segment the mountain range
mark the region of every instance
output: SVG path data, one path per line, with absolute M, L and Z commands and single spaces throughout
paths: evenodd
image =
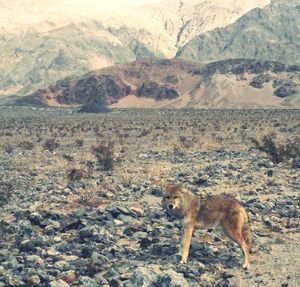
M 16 103 L 22 105 L 37 105 L 57 107 L 76 107 L 88 105 L 107 105 L 113 108 L 250 108 L 300 108 L 300 66 L 294 65 L 286 65 L 273 61 L 266 61 L 251 59 L 242 59 L 226 60 L 202 64 L 180 59 L 165 60 L 149 59 L 143 59 L 127 64 L 117 65 L 89 73 L 77 79 L 67 78 L 45 89 L 41 89 L 30 95 L 18 99 Z
M 88 0 L 84 4 L 79 1 L 68 0 L 58 1 L 43 0 L 24 9 L 24 0 L 9 1 L 3 0 L 0 4 L 1 25 L 0 38 L 0 50 L 2 57 L 0 61 L 0 98 L 8 96 L 25 97 L 17 100 L 17 104 L 32 103 L 53 106 L 77 106 L 100 100 L 113 107 L 149 107 L 246 108 L 261 107 L 290 108 L 299 107 L 300 23 L 300 0 L 251 0 L 246 2 L 235 0 L 178 0 L 150 1 L 146 4 L 120 7 L 100 5 L 96 0 Z
M 198 35 L 219 27 L 225 27 L 255 7 L 265 7 L 270 0 L 250 0 L 246 2 L 233 0 L 169 0 L 159 1 L 143 5 L 128 7 L 111 7 L 96 0 L 79 1 L 69 0 L 14 1 L 2 0 L 0 4 L 0 52 L 2 56 L 0 60 L 0 96 L 14 95 L 25 95 L 50 84 L 67 76 L 73 76 L 82 75 L 92 70 L 98 69 L 118 63 L 126 63 L 145 57 L 171 58 L 175 56 L 178 50 Z
M 223 29 L 218 28 L 195 37 L 185 45 L 179 49 L 176 56 L 186 59 L 198 61 L 214 61 L 223 59 L 238 58 L 250 58 L 269 60 L 273 60 L 288 64 L 300 64 L 300 1 L 288 0 L 282 1 L 278 0 L 273 2 L 263 9 L 255 8 L 234 22 Z

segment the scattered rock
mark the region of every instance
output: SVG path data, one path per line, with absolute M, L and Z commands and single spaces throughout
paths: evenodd
M 177 286 L 188 287 L 189 285 L 188 283 L 181 274 L 179 274 L 172 270 L 160 271 L 156 269 L 158 268 L 153 269 L 153 268 L 138 267 L 129 280 L 125 282 L 124 287 L 144 287 L 149 286 L 153 287 L 164 286 L 173 287 Z
M 299 169 L 300 169 L 300 157 L 296 157 L 295 159 L 294 157 L 292 164 L 292 168 Z
M 53 281 L 49 283 L 49 287 L 68 287 L 69 285 L 68 283 L 60 279 L 59 280 Z
M 296 169 L 291 169 L 289 165 L 272 163 L 268 158 L 256 151 L 241 150 L 237 151 L 221 148 L 207 152 L 197 147 L 184 150 L 181 156 L 174 156 L 173 150 L 149 151 L 143 145 L 143 150 L 137 150 L 131 159 L 137 161 L 143 168 L 155 161 L 169 162 L 173 167 L 161 177 L 170 182 L 184 182 L 189 189 L 202 196 L 212 193 L 232 192 L 235 198 L 241 201 L 247 210 L 254 233 L 253 260 L 254 269 L 249 272 L 240 272 L 242 252 L 233 242 L 229 241 L 216 230 L 203 230 L 195 231 L 187 264 L 180 264 L 180 256 L 178 252 L 183 226 L 176 220 L 167 214 L 161 205 L 162 192 L 161 188 L 153 189 L 151 182 L 137 179 L 137 183 L 123 182 L 118 177 L 115 171 L 105 172 L 96 170 L 97 165 L 91 165 L 92 172 L 90 177 L 80 184 L 86 187 L 79 192 L 89 192 L 91 188 L 100 188 L 94 195 L 101 201 L 105 198 L 104 203 L 96 207 L 90 205 L 78 191 L 67 187 L 68 183 L 64 181 L 67 175 L 64 170 L 56 169 L 44 171 L 38 169 L 38 176 L 30 175 L 28 171 L 11 173 L 9 162 L 9 157 L 15 157 L 16 162 L 20 159 L 18 153 L 8 155 L 2 160 L 5 155 L 0 154 L 0 175 L 5 174 L 11 176 L 16 173 L 20 181 L 11 200 L 1 206 L 0 231 L 0 286 L 157 286 L 237 286 L 241 280 L 249 286 L 292 283 L 297 281 L 294 268 L 298 261 L 295 252 L 299 240 L 299 177 Z M 298 120 L 290 125 L 290 115 L 273 123 L 275 128 L 290 129 L 297 133 Z M 244 123 L 234 133 L 231 125 L 227 136 L 234 137 L 241 131 L 245 135 L 250 126 Z M 60 160 L 61 155 L 59 150 L 56 155 L 46 152 L 47 160 L 56 164 L 55 159 Z M 108 200 L 104 194 L 108 188 L 113 195 L 113 200 Z M 267 273 L 257 275 L 259 266 L 269 269 Z M 252 111 L 260 125 L 265 125 L 258 113 Z M 155 122 L 158 131 L 163 128 L 160 122 Z M 127 132 L 140 134 L 140 130 L 135 131 L 133 127 Z M 62 144 L 62 152 L 67 152 L 67 148 Z M 28 160 L 34 155 L 26 154 Z M 281 275 L 276 273 L 278 269 L 282 270 Z M 109 117 L 115 117 L 114 110 Z M 264 111 L 270 117 L 272 113 Z M 184 122 L 179 125 L 191 124 Z M 147 155 L 139 158 L 142 153 Z M 81 164 L 86 165 L 86 159 Z M 37 186 L 41 192 L 36 192 Z
M 76 278 L 75 273 L 74 271 L 66 271 L 68 272 L 64 272 L 60 277 L 60 279 L 64 281 L 69 284 L 72 284 L 74 282 L 75 278 Z
M 60 223 L 60 231 L 63 232 L 64 232 L 71 229 L 77 229 L 80 225 L 81 223 L 79 219 L 72 217 L 65 217 L 64 219 L 63 217 Z
M 93 252 L 91 256 L 91 266 L 93 269 L 97 271 L 101 271 L 105 270 L 106 266 L 108 262 L 109 261 L 107 257 L 99 253 L 95 252 Z
M 38 275 L 34 275 L 30 277 L 27 279 L 27 281 L 28 283 L 33 285 L 34 286 L 39 285 L 41 282 L 40 277 Z
M 276 96 L 282 98 L 288 97 L 293 95 L 296 94 L 296 85 L 294 84 L 289 83 L 285 83 L 274 91 L 274 96 Z
M 141 249 L 147 249 L 152 243 L 148 238 L 144 238 L 140 241 L 140 245 Z

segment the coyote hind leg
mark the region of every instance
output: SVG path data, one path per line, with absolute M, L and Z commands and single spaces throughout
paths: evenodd
M 244 255 L 244 262 L 243 267 L 244 269 L 248 269 L 250 266 L 250 249 L 245 240 L 242 234 L 242 228 L 239 222 L 233 222 L 229 223 L 225 223 L 224 222 L 223 227 L 227 235 L 240 246 L 243 251 Z

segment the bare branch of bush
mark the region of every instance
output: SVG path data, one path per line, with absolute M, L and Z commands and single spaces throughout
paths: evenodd
M 278 163 L 287 161 L 292 159 L 293 160 L 299 157 L 300 157 L 300 142 L 299 138 L 289 139 L 285 140 L 285 142 L 281 143 L 279 143 L 276 139 L 276 134 L 272 133 L 269 134 L 264 136 L 260 140 L 253 138 L 252 137 L 251 141 L 254 145 L 255 148 L 267 154 L 272 162 L 277 164 Z
M 8 203 L 12 196 L 15 188 L 15 184 L 14 183 L 10 181 L 5 181 L 2 177 L 0 180 L 0 206 L 4 206 L 7 202 Z
M 72 168 L 69 173 L 68 176 L 68 180 L 71 181 L 79 181 L 84 178 L 89 178 L 90 175 L 89 172 L 86 171 L 82 169 Z
M 98 163 L 98 164 L 102 166 L 104 170 L 108 171 L 109 170 L 113 170 L 115 165 L 116 161 L 114 154 L 114 142 L 113 142 L 109 141 L 111 142 L 105 143 L 103 142 L 98 144 L 97 146 L 93 146 L 92 149 L 91 147 L 93 155 L 95 156 Z
M 59 147 L 60 144 L 59 143 L 55 138 L 53 138 L 46 140 L 46 141 L 43 146 L 45 147 L 43 148 L 49 151 L 52 152 Z

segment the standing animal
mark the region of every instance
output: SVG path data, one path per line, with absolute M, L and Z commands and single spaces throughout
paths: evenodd
M 163 202 L 163 206 L 174 214 L 174 215 L 183 220 L 184 228 L 181 242 L 181 246 L 179 251 L 181 255 L 181 263 L 186 263 L 188 258 L 190 246 L 193 230 L 196 228 L 214 228 L 218 226 L 221 226 L 227 235 L 235 242 L 239 244 L 244 254 L 244 263 L 243 268 L 248 269 L 250 266 L 250 249 L 252 245 L 252 233 L 247 214 L 243 206 L 236 200 L 227 196 L 208 196 L 204 199 L 202 199 L 187 189 L 181 184 L 174 185 L 168 184 L 163 184 L 164 191 Z

